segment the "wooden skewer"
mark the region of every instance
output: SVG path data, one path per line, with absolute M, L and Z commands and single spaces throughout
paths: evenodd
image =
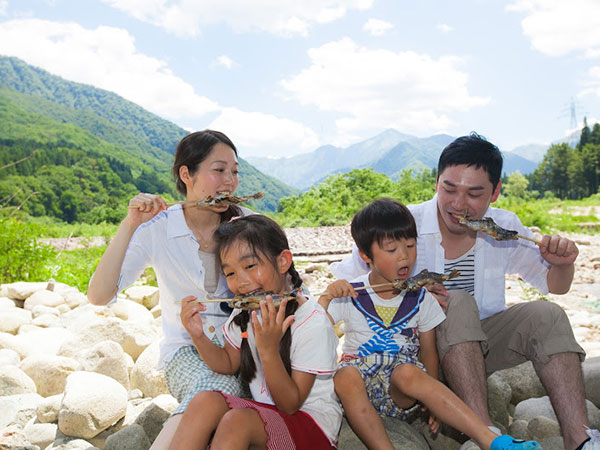
M 536 238 L 531 238 L 517 234 L 517 236 L 518 238 L 530 241 L 536 244 L 536 245 L 540 245 L 541 244 L 541 240 L 535 239 Z
M 165 204 L 169 207 L 174 205 L 181 204 L 183 207 L 187 204 L 191 206 L 197 205 L 199 206 L 201 205 L 201 201 L 195 200 L 191 200 L 193 201 L 186 201 L 168 202 Z M 143 206 L 140 204 L 136 204 L 134 205 L 130 205 L 129 204 L 128 209 L 139 209 Z

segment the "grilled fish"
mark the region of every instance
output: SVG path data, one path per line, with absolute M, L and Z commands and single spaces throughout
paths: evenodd
M 284 299 L 291 300 L 297 298 L 292 295 L 282 295 L 262 293 L 259 294 L 239 295 L 227 300 L 230 307 L 235 309 L 252 310 L 260 309 L 260 301 L 266 301 L 268 296 L 272 297 L 272 300 L 275 307 L 278 307 Z
M 482 219 L 467 219 L 466 217 L 454 215 L 462 225 L 463 225 L 474 231 L 480 231 L 488 234 L 498 241 L 509 240 L 517 240 L 519 236 L 517 231 L 505 229 L 497 225 L 491 217 L 485 217 Z
M 216 206 L 235 205 L 255 199 L 259 199 L 263 197 L 263 192 L 258 192 L 254 194 L 247 196 L 242 196 L 228 195 L 218 194 L 214 196 L 209 195 L 197 201 L 195 205 L 205 207 Z
M 455 269 L 450 273 L 446 275 L 428 271 L 427 269 L 423 269 L 419 274 L 405 280 L 395 280 L 398 281 L 403 281 L 401 289 L 412 290 L 418 290 L 428 285 L 439 284 L 443 284 L 443 282 L 460 276 L 460 272 Z M 396 283 L 394 283 L 394 287 L 396 287 Z

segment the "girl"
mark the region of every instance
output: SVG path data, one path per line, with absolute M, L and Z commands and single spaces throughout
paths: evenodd
M 207 296 L 227 297 L 231 295 L 220 272 L 215 254 L 214 231 L 220 223 L 234 216 L 252 213 L 248 209 L 231 206 L 218 206 L 209 208 L 173 206 L 169 208 L 161 197 L 141 192 L 130 201 L 128 213 L 100 261 L 87 289 L 90 303 L 103 305 L 116 298 L 116 294 L 133 283 L 146 267 L 153 267 L 157 276 L 162 313 L 163 338 L 161 342 L 159 366 L 164 368 L 168 389 L 180 404 L 153 445 L 153 450 L 166 448 L 189 401 L 198 391 L 217 389 L 237 396 L 240 392 L 240 384 L 237 377 L 214 374 L 200 358 L 180 320 L 180 306 L 175 302 L 193 290 L 196 296 L 203 298 Z M 217 131 L 205 130 L 187 135 L 178 144 L 172 169 L 177 188 L 188 201 L 198 200 L 206 196 L 221 193 L 233 194 L 239 184 L 237 150 L 227 136 Z M 212 304 L 202 313 L 204 317 L 205 335 L 219 345 L 223 343 L 221 329 L 231 310 L 223 311 L 218 304 Z
M 254 215 L 233 220 L 220 226 L 215 234 L 221 265 L 230 289 L 237 295 L 255 293 L 295 294 L 295 299 L 282 302 L 277 311 L 270 296 L 260 304 L 260 311 L 235 310 L 222 330 L 227 342 L 223 348 L 216 346 L 205 334 L 201 313 L 206 307 L 196 302 L 195 295 L 183 299 L 181 318 L 199 353 L 212 370 L 231 375 L 239 370 L 242 378 L 249 382 L 253 400 L 242 399 L 223 392 L 202 392 L 195 396 L 184 414 L 170 449 L 206 448 L 213 433 L 211 449 L 241 449 L 256 448 L 279 449 L 330 449 L 335 445 L 342 418 L 341 409 L 334 394 L 333 377 L 336 367 L 336 348 L 338 340 L 324 310 L 312 299 L 305 298 L 300 288 L 302 282 L 294 267 L 286 236 L 275 222 L 264 216 Z

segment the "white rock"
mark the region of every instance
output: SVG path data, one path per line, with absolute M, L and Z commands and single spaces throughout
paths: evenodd
M 15 336 L 4 333 L 0 333 L 0 348 L 4 347 L 14 350 L 23 358 L 37 354 L 46 355 L 56 355 L 63 342 L 74 338 L 73 333 L 66 329 L 55 327 L 50 328 L 44 328 L 25 333 L 20 333 Z
M 71 309 L 68 304 L 65 303 L 57 306 L 56 309 L 60 315 L 68 312 L 72 310 Z
M 136 362 L 131 375 L 130 383 L 131 389 L 139 389 L 143 392 L 145 397 L 156 397 L 162 394 L 168 394 L 167 384 L 162 371 L 157 370 L 160 350 L 158 341 L 148 347 L 139 357 Z
M 120 344 L 124 351 L 130 355 L 135 361 L 145 348 L 158 339 L 156 332 L 145 323 L 136 322 L 130 323 L 117 318 L 107 317 L 108 318 L 97 319 L 86 327 L 78 331 L 73 339 L 67 343 L 63 344 L 58 353 L 65 356 L 73 356 L 81 351 L 92 347 L 98 343 L 107 340 L 111 340 Z
M 8 297 L 8 288 L 6 284 L 0 284 L 0 297 Z
M 156 404 L 163 409 L 167 411 L 171 414 L 176 410 L 179 405 L 179 403 L 172 395 L 168 394 L 163 394 L 153 398 L 152 402 Z
M 160 304 L 158 304 L 150 310 L 154 318 L 158 318 L 161 317 L 162 313 L 162 308 Z
M 0 349 L 0 367 L 11 365 L 17 366 L 20 362 L 20 358 L 18 353 L 13 350 L 9 349 Z
M 17 334 L 20 327 L 24 324 L 30 323 L 32 320 L 32 316 L 31 312 L 17 307 L 13 307 L 12 309 L 3 309 L 0 313 L 1 317 L 0 322 L 0 332 L 8 333 L 13 334 Z
M 55 316 L 59 316 L 61 314 L 58 309 L 58 307 L 51 307 L 43 305 L 35 305 L 31 310 L 32 318 L 34 319 L 42 315 L 47 314 L 51 314 Z
M 25 437 L 31 444 L 36 445 L 41 449 L 45 449 L 54 442 L 58 428 L 57 424 L 53 423 L 40 423 L 32 419 L 24 428 Z
M 30 393 L 28 394 L 23 394 L 7 396 L 0 396 L 0 430 L 13 423 L 20 422 L 19 416 L 26 418 L 22 423 L 23 425 L 34 416 L 37 407 L 43 399 L 38 393 Z
M 115 380 L 104 375 L 90 372 L 75 372 L 68 377 L 64 396 L 58 418 L 58 427 L 65 435 L 89 439 L 94 437 L 115 423 L 125 415 L 127 406 L 127 390 Z
M 41 290 L 45 290 L 48 284 L 47 282 L 18 282 L 4 285 L 8 291 L 6 296 L 13 299 L 24 300 L 31 296 L 35 292 Z
M 63 397 L 63 393 L 51 396 L 50 396 L 43 399 L 39 404 L 36 409 L 36 414 L 37 420 L 41 423 L 47 423 L 56 422 L 58 419 L 58 415 Z
M 158 287 L 143 285 L 139 286 L 132 286 L 124 291 L 125 295 L 131 300 L 144 306 L 149 310 L 158 305 L 159 301 L 159 292 Z
M 119 300 L 107 306 L 115 313 L 115 316 L 125 321 L 135 321 L 149 323 L 153 321 L 154 317 L 150 311 L 143 305 L 130 300 Z
M 39 327 L 44 328 L 46 328 L 57 325 L 58 321 L 58 316 L 57 316 L 53 314 L 43 314 L 33 319 L 32 324 Z
M 7 297 L 0 296 L 0 314 L 3 310 L 7 309 L 11 309 L 16 307 L 15 301 Z
M 80 369 L 80 364 L 77 360 L 67 357 L 52 355 L 47 356 L 41 355 L 34 355 L 26 358 L 22 361 L 19 367 L 33 379 L 37 388 L 37 392 L 44 397 L 47 397 L 59 394 L 63 392 L 66 384 L 67 377 L 74 372 Z
M 36 392 L 36 387 L 34 382 L 24 371 L 17 367 L 12 365 L 10 366 L 6 366 L 0 367 L 0 396 L 11 396 L 19 394 L 34 393 Z
M 91 348 L 83 351 L 74 357 L 81 363 L 82 369 L 89 372 L 94 372 L 109 376 L 117 381 L 127 389 L 129 389 L 129 366 L 132 361 L 130 356 L 125 353 L 120 345 L 113 341 L 102 341 Z
M 27 323 L 20 326 L 18 331 L 17 333 L 18 335 L 23 334 L 29 333 L 33 331 L 41 330 L 42 329 L 46 327 L 41 327 L 32 323 Z
M 55 292 L 46 290 L 40 290 L 35 292 L 25 300 L 24 309 L 31 310 L 38 305 L 42 305 L 51 307 L 55 307 L 61 304 L 65 303 L 64 296 Z
M 88 304 L 90 304 L 85 294 L 78 292 L 69 292 L 64 294 L 65 300 L 65 305 L 72 309 Z
M 89 442 L 85 440 L 76 438 L 67 437 L 63 437 L 53 441 L 55 442 L 44 450 L 100 450 L 99 448 L 94 446 Z

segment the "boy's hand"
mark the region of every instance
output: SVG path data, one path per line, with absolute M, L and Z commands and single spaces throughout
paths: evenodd
M 200 339 L 204 334 L 202 319 L 200 313 L 202 311 L 206 311 L 206 305 L 196 302 L 197 296 L 189 296 L 182 299 L 182 307 L 180 315 L 181 322 L 188 333 L 193 339 Z
M 426 286 L 426 288 L 436 299 L 442 308 L 445 313 L 448 305 L 448 301 L 449 295 L 448 291 L 443 284 L 439 283 L 438 284 L 430 285 Z
M 282 300 L 278 311 L 274 305 L 271 296 L 267 296 L 267 301 L 261 301 L 260 305 L 262 324 L 259 321 L 256 311 L 252 312 L 251 317 L 257 348 L 262 358 L 265 355 L 279 354 L 279 344 L 283 336 L 294 320 L 294 314 L 285 318 L 285 312 L 288 299 Z
M 430 428 L 431 433 L 434 434 L 438 432 L 440 425 L 440 423 L 436 417 L 430 412 L 429 418 L 428 420 L 428 424 Z M 424 405 L 421 409 L 421 411 L 426 412 L 428 409 Z
M 352 285 L 348 281 L 344 280 L 336 280 L 327 287 L 324 293 L 320 296 L 318 302 L 326 311 L 328 307 L 330 302 L 335 298 L 349 297 L 356 298 L 358 294 Z

